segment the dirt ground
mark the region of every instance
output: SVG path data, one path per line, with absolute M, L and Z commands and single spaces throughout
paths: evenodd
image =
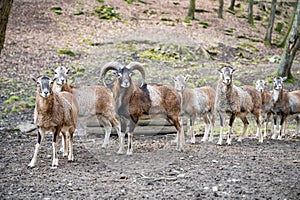
M 218 76 L 216 68 L 226 62 L 234 63 L 238 69 L 235 75 L 236 84 L 252 84 L 257 79 L 265 79 L 272 76 L 279 63 L 269 62 L 268 58 L 281 54 L 282 49 L 274 47 L 265 47 L 260 41 L 253 44 L 259 49 L 242 51 L 237 46 L 249 41 L 238 36 L 245 35 L 262 40 L 266 28 L 257 21 L 255 27 L 249 27 L 245 19 L 224 12 L 224 19 L 217 19 L 215 10 L 218 6 L 218 1 L 204 1 L 198 6 L 209 12 L 197 13 L 197 18 L 210 24 L 209 28 L 203 28 L 198 21 L 192 21 L 190 25 L 183 22 L 189 1 L 163 1 L 148 0 L 148 5 L 135 0 L 133 4 L 128 4 L 124 1 L 105 0 L 101 3 L 92 0 L 79 2 L 74 0 L 59 2 L 52 0 L 36 0 L 34 4 L 29 0 L 15 0 L 8 25 L 5 46 L 0 56 L 1 92 L 0 106 L 1 110 L 0 147 L 0 199 L 7 199 L 231 199 L 300 199 L 300 136 L 292 137 L 296 125 L 289 121 L 287 134 L 282 141 L 272 140 L 268 136 L 261 145 L 253 135 L 256 129 L 252 119 L 249 133 L 241 144 L 234 138 L 232 146 L 216 146 L 218 129 L 217 125 L 213 143 L 201 143 L 201 130 L 194 145 L 189 143 L 189 136 L 186 136 L 185 152 L 177 152 L 173 142 L 175 135 L 141 134 L 134 135 L 134 152 L 133 156 L 117 155 L 118 141 L 116 136 L 112 134 L 108 149 L 101 149 L 104 135 L 100 130 L 97 134 L 76 135 L 74 149 L 75 162 L 69 162 L 60 153 L 58 169 L 51 169 L 52 154 L 51 135 L 47 135 L 41 149 L 36 167 L 32 169 L 26 168 L 33 154 L 36 138 L 35 131 L 23 133 L 16 127 L 23 122 L 33 123 L 33 109 L 29 104 L 34 94 L 34 85 L 29 76 L 43 74 L 58 66 L 70 66 L 76 71 L 83 65 L 85 69 L 83 76 L 74 76 L 72 82 L 76 85 L 102 84 L 98 76 L 102 66 L 109 61 L 116 60 L 124 64 L 135 60 L 144 63 L 148 82 L 172 84 L 172 76 L 181 73 L 188 75 L 193 86 L 209 85 L 215 87 Z M 121 16 L 121 20 L 99 20 L 92 11 L 94 7 L 106 4 L 112 5 Z M 140 56 L 148 49 L 166 48 L 167 55 L 174 55 L 169 51 L 181 52 L 179 60 L 163 60 Z M 299 89 L 299 56 L 297 54 L 292 72 L 297 80 L 294 84 L 285 85 L 288 90 Z M 11 95 L 18 95 L 25 103 L 16 102 L 11 104 L 4 103 Z M 69 49 L 77 53 L 75 57 L 55 53 L 59 49 Z M 213 52 L 210 60 L 198 52 L 198 46 Z M 62 7 L 62 14 L 58 15 L 50 10 L 54 7 Z M 234 35 L 225 35 L 224 31 L 234 27 Z M 235 137 L 241 128 L 238 119 L 235 126 Z M 14 107 L 18 108 L 18 112 L 7 112 Z M 193 59 L 185 58 L 190 51 Z M 74 15 L 81 10 L 84 15 Z M 281 37 L 274 32 L 274 38 Z

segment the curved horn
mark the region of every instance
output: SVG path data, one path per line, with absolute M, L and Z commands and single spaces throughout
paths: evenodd
M 145 72 L 143 67 L 141 63 L 137 62 L 132 62 L 125 67 L 132 70 L 138 70 L 142 75 L 143 81 L 144 83 L 145 77 Z
M 100 74 L 100 78 L 102 79 L 104 85 L 107 86 L 104 79 L 105 76 L 108 71 L 113 70 L 117 71 L 122 65 L 118 62 L 110 62 L 106 64 L 102 67 Z

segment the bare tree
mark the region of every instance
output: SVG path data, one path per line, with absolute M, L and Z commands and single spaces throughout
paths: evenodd
M 235 0 L 231 0 L 231 1 L 230 5 L 228 9 L 232 11 L 234 11 Z
M 248 15 L 248 22 L 250 25 L 254 25 L 253 14 L 253 8 L 254 0 L 249 0 Z
M 291 72 L 291 69 L 295 55 L 300 46 L 300 35 L 299 30 L 300 4 L 300 0 L 298 0 L 297 3 L 297 8 L 294 15 L 294 19 L 292 23 L 292 28 L 287 41 L 286 42 L 284 50 L 282 54 L 280 64 L 279 63 L 278 75 L 283 77 L 287 77 L 292 80 L 293 76 Z
M 187 17 L 191 19 L 195 19 L 195 15 L 194 17 L 195 12 L 196 2 L 195 1 L 197 0 L 190 0 L 190 3 L 188 12 L 188 16 Z
M 223 12 L 224 0 L 219 0 L 219 7 L 218 14 L 218 18 L 223 18 L 222 14 Z
M 5 39 L 6 28 L 8 21 L 9 16 L 13 1 L 14 0 L 0 0 L 0 55 L 2 51 Z
M 269 21 L 268 27 L 266 33 L 264 40 L 265 41 L 265 45 L 271 45 L 272 32 L 275 18 L 276 6 L 277 0 L 272 0 L 271 9 L 271 11 Z

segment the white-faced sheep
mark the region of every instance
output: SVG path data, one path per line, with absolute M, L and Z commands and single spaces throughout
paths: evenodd
M 119 153 L 122 153 L 124 148 L 124 139 L 127 126 L 127 122 L 129 119 L 128 144 L 127 156 L 133 154 L 133 132 L 136 125 L 139 120 L 144 118 L 163 117 L 172 122 L 177 130 L 177 148 L 179 151 L 183 151 L 184 135 L 183 130 L 178 118 L 180 113 L 180 98 L 176 91 L 173 87 L 165 85 L 149 85 L 145 84 L 139 85 L 131 80 L 135 70 L 139 71 L 142 75 L 144 81 L 145 77 L 145 72 L 141 64 L 137 62 L 133 62 L 126 66 L 122 66 L 119 62 L 109 62 L 101 69 L 101 77 L 105 85 L 105 76 L 109 70 L 114 71 L 116 76 L 113 88 L 114 96 L 116 100 L 116 111 L 121 119 L 121 124 L 122 140 Z
M 294 118 L 296 118 L 295 119 L 297 123 L 296 131 L 294 135 L 298 134 L 300 123 L 300 90 L 293 91 L 289 92 L 284 90 L 283 87 L 283 82 L 288 78 L 284 77 L 276 77 L 274 78 L 273 79 L 273 102 L 274 106 L 273 106 L 272 110 L 274 121 L 274 132 L 272 136 L 272 139 L 282 139 L 282 135 L 284 126 L 284 122 L 285 124 L 287 120 L 287 117 Z M 277 136 L 277 116 L 281 116 L 280 121 L 279 127 L 280 131 L 278 137 Z
M 46 132 L 53 132 L 53 157 L 52 166 L 54 167 L 58 166 L 57 146 L 59 133 L 61 132 L 66 142 L 66 136 L 69 136 L 68 143 L 69 141 L 69 150 L 68 161 L 74 161 L 73 150 L 73 134 L 75 130 L 78 116 L 78 105 L 76 100 L 73 95 L 67 92 L 57 93 L 53 92 L 53 80 L 46 76 L 41 76 L 37 78 L 31 78 L 37 83 L 36 100 L 34 114 L 34 122 L 37 127 L 37 142 L 35 148 L 34 154 L 32 159 L 28 166 L 33 167 L 36 165 L 38 153 Z M 64 149 L 64 153 L 66 153 L 68 149 Z M 67 148 L 67 144 L 63 147 Z
M 179 94 L 181 98 L 181 115 L 189 116 L 190 120 L 191 143 L 195 143 L 194 124 L 197 117 L 203 116 L 204 121 L 206 125 L 205 128 L 204 136 L 202 139 L 203 143 L 208 140 L 208 134 L 210 133 L 209 141 L 212 142 L 213 140 L 214 129 L 215 117 L 215 111 L 214 102 L 215 104 L 216 91 L 211 87 L 206 86 L 204 87 L 191 89 L 186 86 L 187 77 L 180 75 L 173 78 L 174 80 L 175 88 Z
M 92 86 L 75 87 L 69 84 L 68 81 L 69 70 L 64 67 L 58 67 L 54 70 L 54 76 L 56 79 L 54 86 L 56 92 L 64 91 L 72 93 L 76 99 L 78 103 L 79 107 L 79 120 L 81 127 L 85 132 L 86 128 L 86 121 L 88 118 L 96 116 L 100 124 L 104 125 L 105 131 L 105 138 L 102 147 L 105 148 L 109 145 L 109 139 L 111 132 L 112 126 L 115 128 L 119 136 L 121 129 L 120 124 L 115 115 L 115 101 L 113 97 L 113 93 L 107 88 L 103 86 L 98 85 Z
M 273 106 L 272 95 L 269 91 L 266 90 L 266 81 L 262 80 L 257 80 L 256 83 L 256 88 L 259 92 L 261 95 L 262 104 L 261 107 L 261 117 L 262 121 L 261 123 L 265 125 L 264 132 L 264 137 L 266 137 L 267 136 L 268 124 L 270 117 L 272 113 L 271 110 Z
M 239 136 L 239 141 L 243 141 L 242 140 L 249 124 L 247 117 L 248 113 L 252 113 L 254 115 L 258 128 L 259 142 L 263 143 L 263 138 L 261 132 L 261 123 L 260 119 L 261 109 L 261 98 L 259 93 L 254 87 L 246 85 L 241 87 L 238 87 L 233 84 L 233 74 L 236 69 L 230 66 L 226 66 L 219 69 L 220 74 L 220 78 L 218 82 L 216 100 L 215 104 L 216 108 L 216 112 L 219 114 L 220 120 L 220 137 L 218 143 L 220 145 L 222 144 L 222 140 L 224 121 L 224 116 L 226 113 L 230 117 L 229 121 L 227 141 L 227 144 L 231 144 L 231 135 L 233 123 L 236 117 L 239 117 L 242 121 L 244 125 L 243 131 L 240 137 Z

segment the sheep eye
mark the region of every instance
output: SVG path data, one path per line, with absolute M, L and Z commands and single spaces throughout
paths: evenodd
M 123 76 L 121 75 L 123 74 L 119 73 L 117 74 L 118 78 L 121 78 Z
M 134 72 L 133 73 L 132 71 L 129 75 L 130 77 L 136 74 Z

